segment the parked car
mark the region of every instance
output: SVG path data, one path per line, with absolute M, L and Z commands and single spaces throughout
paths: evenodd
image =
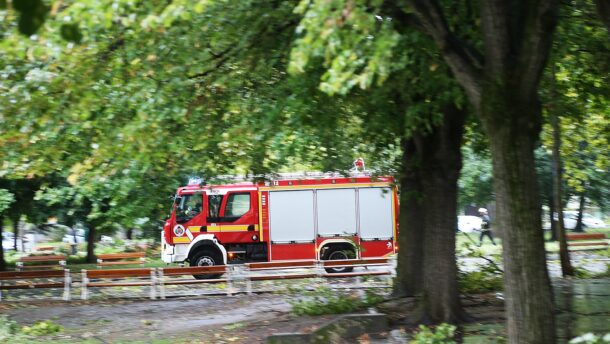
M 482 226 L 482 220 L 481 218 L 477 216 L 465 215 L 461 215 L 459 216 L 458 217 L 458 230 L 466 233 L 476 231 L 480 231 Z

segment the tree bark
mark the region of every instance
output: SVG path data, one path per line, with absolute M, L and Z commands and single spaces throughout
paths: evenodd
M 95 226 L 89 223 L 87 225 L 88 230 L 87 237 L 87 254 L 86 261 L 89 263 L 96 263 L 96 257 L 94 253 L 96 237 L 96 233 Z
M 2 236 L 4 224 L 4 216 L 0 216 L 0 271 L 6 271 L 6 262 L 4 256 L 4 251 L 2 243 Z
M 446 19 L 439 1 L 431 0 L 409 0 L 408 3 L 417 16 L 424 30 L 435 42 L 457 81 L 463 88 L 472 106 L 481 119 L 490 142 L 493 164 L 494 183 L 497 205 L 497 222 L 503 234 L 503 248 L 505 292 L 508 342 L 515 344 L 555 343 L 555 332 L 553 298 L 546 263 L 537 180 L 533 150 L 541 129 L 540 103 L 537 95 L 540 79 L 547 62 L 552 43 L 552 36 L 557 22 L 558 0 L 511 1 L 489 0 L 480 2 L 480 25 L 468 27 L 473 30 L 480 30 L 483 41 L 482 53 L 473 48 L 474 44 L 462 41 L 463 36 L 453 32 Z
M 584 232 L 584 228 L 582 220 L 583 216 L 584 209 L 585 203 L 585 191 L 583 191 L 580 196 L 579 203 L 579 207 L 577 215 L 577 221 L 574 230 L 574 232 Z M 583 189 L 584 187 L 584 182 L 583 184 Z
M 465 112 L 452 105 L 443 109 L 441 125 L 433 127 L 431 133 L 417 133 L 412 138 L 403 140 L 403 158 L 401 182 L 401 195 L 398 273 L 394 288 L 394 294 L 398 296 L 416 296 L 418 313 L 414 315 L 418 323 L 439 323 L 443 322 L 456 323 L 463 321 L 466 317 L 460 302 L 457 278 L 457 268 L 455 254 L 455 235 L 457 208 L 457 182 L 461 166 L 461 144 Z
M 553 192 L 551 192 L 551 195 L 548 200 L 549 208 L 549 220 L 551 228 L 550 227 L 551 232 L 551 236 L 550 241 L 557 241 L 557 228 L 556 221 L 554 217 L 555 211 Z
M 423 259 L 424 247 L 422 243 L 425 229 L 424 225 L 422 201 L 422 193 L 420 181 L 421 158 L 416 149 L 415 139 L 402 139 L 402 146 L 403 150 L 400 185 L 399 235 L 398 239 L 399 249 L 397 271 L 397 277 L 394 284 L 393 294 L 398 297 L 413 296 L 418 295 L 421 291 L 423 267 Z
M 610 1 L 608 0 L 595 0 L 595 2 L 598 14 L 600 18 L 606 27 L 608 31 L 609 35 L 610 33 Z
M 570 257 L 567 244 L 563 213 L 563 204 L 562 200 L 563 195 L 562 188 L 563 183 L 562 172 L 562 167 L 560 150 L 561 144 L 561 129 L 559 123 L 559 119 L 555 114 L 551 114 L 551 122 L 553 130 L 553 148 L 552 152 L 553 178 L 553 204 L 558 217 L 557 223 L 557 236 L 559 243 L 559 252 L 562 271 L 562 275 L 565 277 L 574 275 L 574 270 L 571 264 Z
M 455 230 L 457 226 L 457 183 L 462 165 L 461 160 L 461 146 L 465 111 L 452 106 L 447 106 L 443 111 L 443 120 L 440 126 L 433 128 L 432 132 L 418 140 L 422 154 L 421 182 L 422 180 L 425 227 L 423 244 L 425 251 L 423 257 L 423 287 L 418 307 L 422 317 L 422 322 L 441 323 L 439 322 L 458 323 L 467 318 L 462 308 L 459 297 L 455 251 L 456 241 Z
M 14 233 L 13 242 L 13 248 L 17 253 L 18 247 L 17 242 L 18 238 L 19 228 L 19 222 L 21 215 L 19 214 L 20 215 L 13 214 L 10 218 L 13 228 L 13 235 Z
M 546 262 L 543 233 L 541 227 L 541 211 L 533 150 L 541 128 L 541 117 L 539 101 L 535 95 L 528 99 L 511 91 L 511 87 L 494 88 L 494 83 L 490 82 L 484 93 L 481 109 L 481 117 L 489 137 L 493 163 L 494 182 L 497 204 L 497 223 L 504 231 L 503 243 L 504 281 L 506 304 L 508 338 L 510 343 L 546 344 L 555 342 L 554 308 L 551 287 Z

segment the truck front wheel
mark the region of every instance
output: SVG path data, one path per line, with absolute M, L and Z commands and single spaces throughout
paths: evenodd
M 222 264 L 222 258 L 217 253 L 210 249 L 202 249 L 195 254 L 188 264 L 191 266 L 199 266 L 197 267 L 206 266 L 212 266 Z M 223 274 L 205 274 L 201 275 L 192 275 L 197 279 L 214 279 L 219 277 Z
M 355 253 L 354 252 L 339 248 L 335 248 L 329 250 L 325 256 L 324 260 L 347 260 L 350 256 L 354 257 Z M 335 268 L 324 268 L 329 273 L 345 273 L 353 271 L 353 267 L 339 267 Z

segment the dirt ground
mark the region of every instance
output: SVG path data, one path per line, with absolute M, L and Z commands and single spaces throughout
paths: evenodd
M 21 326 L 30 325 L 40 320 L 50 320 L 63 326 L 64 330 L 59 334 L 40 338 L 40 343 L 178 343 L 262 343 L 270 334 L 292 332 L 310 332 L 339 316 L 296 316 L 290 313 L 290 300 L 297 298 L 299 293 L 264 293 L 256 294 L 182 296 L 163 300 L 109 298 L 105 297 L 88 301 L 76 300 L 68 302 L 57 300 L 37 300 L 26 293 L 0 303 L 0 315 L 4 315 Z M 555 281 L 555 294 L 558 306 L 558 335 L 564 341 L 587 332 L 606 333 L 610 330 L 608 307 L 610 279 L 593 280 Z M 464 335 L 464 343 L 494 343 L 497 338 L 504 335 L 503 325 L 504 319 L 502 293 L 463 296 L 462 302 L 467 313 L 473 317 L 472 321 L 458 330 Z M 413 313 L 412 300 L 399 299 L 385 302 L 377 307 L 379 311 L 390 315 L 392 329 L 385 340 L 375 342 L 363 337 L 361 343 L 407 343 L 408 333 L 414 330 L 415 326 L 406 322 Z M 299 291 L 304 285 L 294 285 Z
M 140 342 L 145 343 L 263 343 L 266 337 L 274 333 L 297 332 L 309 332 L 337 317 L 332 315 L 311 317 L 291 315 L 288 299 L 292 296 L 271 294 L 260 295 L 214 296 L 160 300 L 136 300 L 74 301 L 70 302 L 50 301 L 11 302 L 0 304 L 0 312 L 21 325 L 30 325 L 39 320 L 51 320 L 65 327 L 61 334 L 46 338 L 46 342 L 57 341 L 61 342 L 122 343 Z M 474 313 L 478 314 L 477 320 L 487 322 L 501 322 L 502 312 L 502 302 L 492 294 L 464 300 L 465 305 Z M 408 331 L 411 327 L 400 325 L 401 318 L 407 314 L 396 313 L 393 319 L 394 328 Z M 391 305 L 409 309 L 398 302 Z
M 254 343 L 263 342 L 268 335 L 275 333 L 308 331 L 330 320 L 333 316 L 309 317 L 297 317 L 289 313 L 290 308 L 285 295 L 263 294 L 265 295 L 209 296 L 202 298 L 187 298 L 163 300 L 121 300 L 99 301 L 73 301 L 69 303 L 58 301 L 38 301 L 14 303 L 6 303 L 0 306 L 0 312 L 21 325 L 29 325 L 39 320 L 51 320 L 64 326 L 62 334 L 49 339 L 78 342 L 84 340 L 103 343 L 138 342 L 148 343 L 157 341 L 207 343 Z

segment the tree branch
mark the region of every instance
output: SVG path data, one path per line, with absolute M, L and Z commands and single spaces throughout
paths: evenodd
M 483 60 L 478 52 L 467 44 L 463 42 L 450 30 L 448 26 L 441 8 L 436 0 L 408 0 L 405 2 L 412 7 L 418 17 L 424 32 L 433 38 L 440 50 L 445 60 L 451 69 L 457 80 L 462 86 L 473 104 L 479 104 L 481 97 L 481 67 Z
M 536 2 L 525 1 L 527 7 L 527 13 L 525 13 L 524 33 L 523 38 L 519 44 L 518 67 L 517 74 L 520 78 L 518 87 L 521 97 L 526 98 L 536 93 L 543 70 L 547 63 L 552 44 L 554 30 L 557 23 L 558 7 L 558 0 L 541 0 Z

